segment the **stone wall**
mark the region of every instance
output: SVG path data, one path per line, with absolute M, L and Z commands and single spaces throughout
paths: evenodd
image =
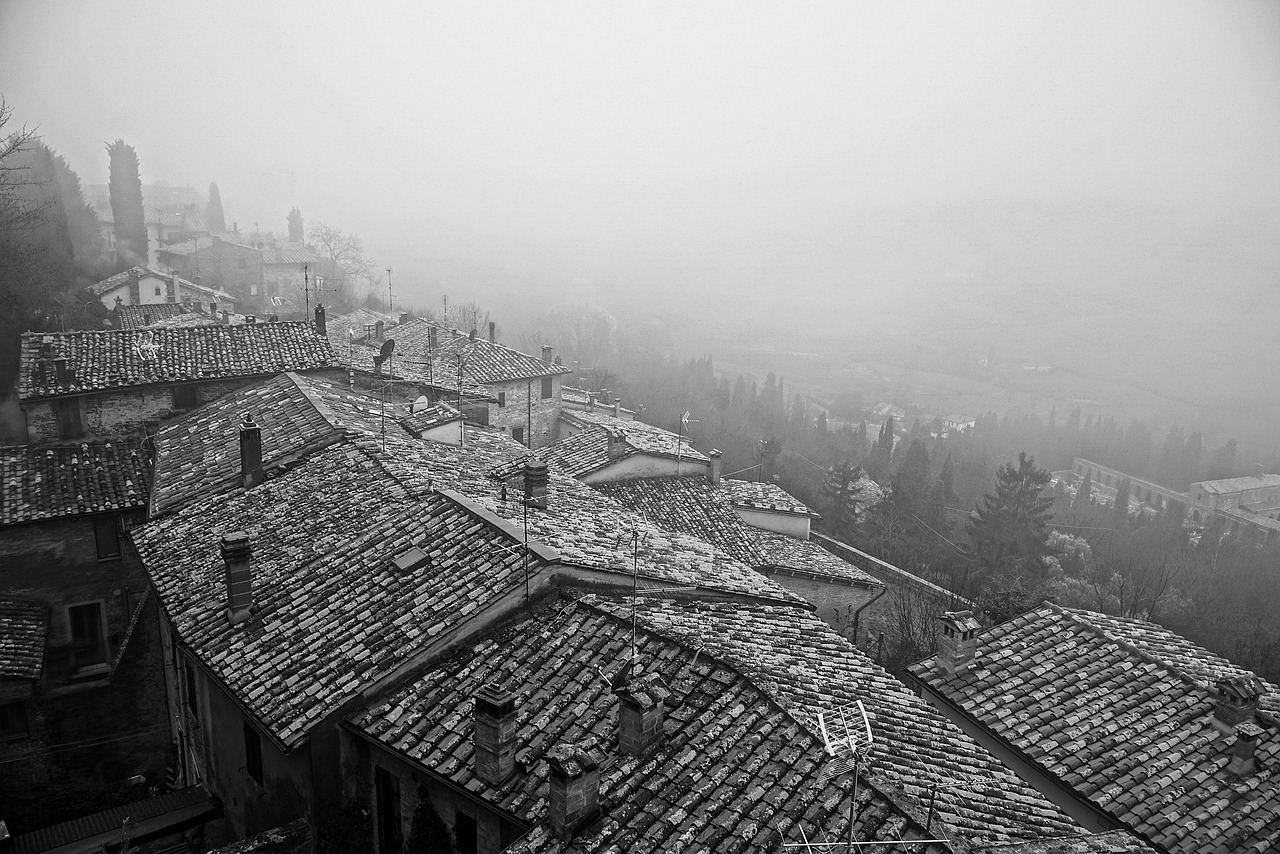
M 496 397 L 500 394 L 505 398 L 502 406 L 496 403 L 489 404 L 489 426 L 501 429 L 511 435 L 517 427 L 525 432 L 524 442 L 531 448 L 545 447 L 556 440 L 555 427 L 560 411 L 561 376 L 552 377 L 552 396 L 546 400 L 541 397 L 542 378 L 487 384 L 486 388 Z
M 801 597 L 816 607 L 816 615 L 834 628 L 845 637 L 856 644 L 867 637 L 867 628 L 878 624 L 874 604 L 855 617 L 857 611 L 883 595 L 886 588 L 872 588 L 816 578 L 782 568 L 763 572 L 781 586 Z

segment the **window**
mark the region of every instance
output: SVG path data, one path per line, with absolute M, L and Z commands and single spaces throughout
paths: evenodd
M 67 439 L 80 438 L 84 434 L 81 400 L 78 396 L 68 399 L 55 399 L 52 404 L 58 424 L 60 438 Z
M 524 441 L 524 427 L 512 427 L 511 432 L 512 437 L 515 441 L 523 443 Z
M 243 726 L 245 751 L 245 770 L 254 781 L 260 784 L 263 782 L 262 750 L 260 736 L 246 720 Z
M 550 399 L 553 395 L 553 377 L 545 377 L 542 379 L 541 390 L 541 399 Z
M 193 720 L 199 722 L 198 698 L 197 695 L 194 668 L 191 662 L 188 660 L 184 662 L 185 692 L 185 704 Z
M 497 396 L 498 400 L 498 407 L 505 407 L 506 403 L 506 393 L 500 391 Z
M 399 779 L 384 768 L 375 767 L 375 792 L 377 819 L 378 852 L 400 852 L 402 848 L 402 824 Z
M 118 559 L 121 555 L 118 518 L 115 514 L 111 515 L 93 517 L 94 530 L 98 560 Z
M 196 385 L 173 386 L 172 391 L 173 406 L 177 409 L 188 409 L 196 407 L 199 403 L 198 396 L 198 391 Z
M 157 285 L 154 290 L 154 296 L 162 296 L 162 290 L 161 286 Z
M 475 818 L 458 810 L 455 814 L 454 833 L 456 850 L 462 854 L 478 854 L 478 841 L 477 826 Z
M 102 601 L 67 606 L 67 616 L 71 648 L 71 663 L 73 668 L 85 667 L 105 663 L 107 658 L 106 638 L 104 633 L 105 625 Z
M 258 295 L 258 285 L 255 283 L 250 283 L 250 293 L 254 296 Z
M 23 737 L 27 732 L 29 728 L 25 701 L 0 703 L 0 740 Z

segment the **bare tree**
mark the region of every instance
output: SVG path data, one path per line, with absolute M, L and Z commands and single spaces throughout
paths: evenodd
M 308 230 L 308 238 L 322 257 L 330 263 L 332 270 L 330 274 L 341 278 L 349 302 L 356 303 L 368 296 L 381 282 L 381 272 L 376 269 L 376 262 L 371 258 L 366 257 L 362 239 L 358 236 L 322 222 L 315 222 Z

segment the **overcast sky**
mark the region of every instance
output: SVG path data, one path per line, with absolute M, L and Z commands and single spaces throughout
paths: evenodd
M 1280 197 L 1280 2 L 1251 2 L 857 3 L 412 3 L 64 2 L 0 0 L 0 89 L 20 121 L 35 125 L 89 184 L 107 181 L 105 142 L 121 137 L 138 148 L 144 181 L 220 185 L 228 219 L 283 231 L 288 208 L 362 233 L 378 261 L 410 272 L 435 255 L 522 251 L 583 270 L 602 258 L 644 254 L 732 255 L 800 232 L 839 240 L 829 223 L 854 218 L 873 205 L 1001 198 L 1057 200 L 1108 195 L 1182 207 Z

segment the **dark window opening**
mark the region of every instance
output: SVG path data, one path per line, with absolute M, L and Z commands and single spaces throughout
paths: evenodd
M 98 559 L 103 560 L 119 558 L 121 554 L 118 517 L 114 515 L 98 516 L 93 518 L 94 532 Z
M 29 727 L 25 702 L 20 701 L 0 704 L 0 739 L 8 739 L 21 737 L 27 734 Z
M 524 427 L 512 427 L 512 437 L 515 441 L 523 443 L 524 441 Z
M 399 854 L 402 848 L 402 826 L 399 778 L 378 766 L 375 770 L 375 791 L 377 818 L 378 851 L 384 854 Z
M 174 409 L 188 409 L 196 407 L 199 403 L 198 396 L 198 391 L 196 385 L 184 385 L 172 387 L 172 397 Z
M 541 385 L 541 399 L 550 399 L 553 395 L 553 377 L 543 377 Z
M 103 607 L 101 601 L 68 606 L 67 611 L 69 631 L 71 643 L 71 658 L 73 667 L 82 667 L 105 663 L 107 658 L 105 641 Z
M 476 819 L 459 811 L 455 813 L 455 825 L 454 829 L 455 841 L 455 847 L 459 854 L 478 854 L 478 837 Z
M 162 291 L 161 287 L 157 285 L 155 288 L 155 296 L 160 296 L 162 295 Z
M 245 768 L 250 777 L 260 785 L 263 781 L 262 750 L 260 737 L 248 722 L 243 724 L 245 751 Z
M 500 391 L 497 396 L 498 400 L 498 407 L 505 407 L 506 403 L 506 393 Z
M 59 429 L 60 438 L 69 439 L 80 438 L 84 433 L 81 399 L 77 398 L 54 400 L 53 406 Z

